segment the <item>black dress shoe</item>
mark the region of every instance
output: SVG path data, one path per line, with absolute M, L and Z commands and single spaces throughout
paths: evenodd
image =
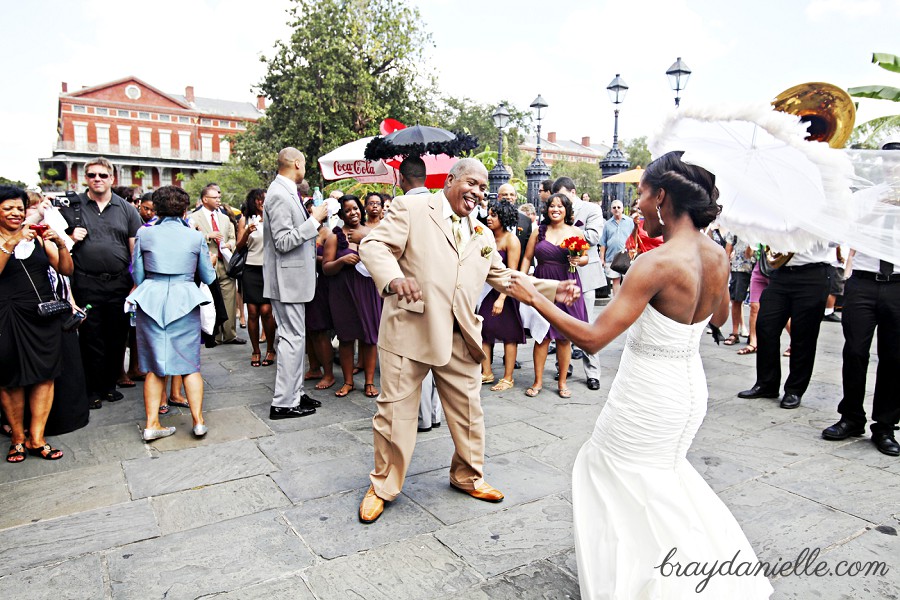
M 571 358 L 574 360 L 580 360 L 584 358 L 585 354 L 582 350 L 578 348 L 574 348 L 572 352 L 572 354 Z
M 305 394 L 304 393 L 301 397 L 300 407 L 306 409 L 314 409 L 319 407 L 322 405 L 321 401 L 316 400 L 312 398 Z
M 515 361 L 514 362 L 514 369 L 521 369 L 522 367 L 521 363 L 517 360 Z
M 247 343 L 247 340 L 242 338 L 241 338 L 236 337 L 232 339 L 224 342 L 226 344 L 231 344 L 242 345 Z
M 548 355 L 551 355 L 556 353 L 556 344 L 554 340 L 551 340 L 548 346 Z
M 780 407 L 784 409 L 793 409 L 799 407 L 801 403 L 801 398 L 798 394 L 785 393 L 780 403 Z
M 291 407 L 274 407 L 270 407 L 270 414 L 269 419 L 274 420 L 303 417 L 311 415 L 316 412 L 316 408 L 305 408 L 301 406 Z
M 106 400 L 109 402 L 116 402 L 124 398 L 123 394 L 115 390 L 107 393 L 104 398 Z
M 432 430 L 432 426 L 428 426 L 430 427 L 419 427 L 417 428 L 417 432 L 421 433 L 426 432 L 428 432 Z
M 836 441 L 840 441 L 852 436 L 862 436 L 864 433 L 864 426 L 849 422 L 842 419 L 835 424 L 824 429 L 822 433 L 822 437 L 827 440 Z
M 872 432 L 872 441 L 880 452 L 889 456 L 896 456 L 900 455 L 900 446 L 894 437 L 892 430 L 885 431 L 883 430 L 877 430 Z
M 89 403 L 89 409 L 102 409 L 102 401 L 100 396 L 95 395 L 90 398 Z
M 748 390 L 741 391 L 736 395 L 740 398 L 750 399 L 761 398 L 777 398 L 779 394 L 777 391 L 770 392 L 764 391 L 759 385 L 755 385 Z
M 587 381 L 587 385 L 588 389 L 593 390 L 599 390 L 600 386 L 600 383 L 598 379 L 594 378 L 588 378 Z
M 571 377 L 573 374 L 573 366 L 570 364 L 567 370 L 567 377 Z M 554 377 L 554 379 L 558 381 L 559 379 L 559 367 L 557 363 L 556 368 L 556 373 Z

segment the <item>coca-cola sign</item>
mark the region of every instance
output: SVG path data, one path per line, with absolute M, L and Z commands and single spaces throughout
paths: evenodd
M 384 173 L 383 163 L 363 160 L 357 160 L 353 161 L 335 161 L 333 166 L 336 176 L 348 176 L 352 177 L 367 176 L 372 176 Z

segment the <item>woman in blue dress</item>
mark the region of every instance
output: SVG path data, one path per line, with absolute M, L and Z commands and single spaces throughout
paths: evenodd
M 126 300 L 136 306 L 136 328 L 140 370 L 148 373 L 144 385 L 144 396 L 147 422 L 142 439 L 150 441 L 171 435 L 175 432 L 175 427 L 162 427 L 159 421 L 159 406 L 166 375 L 182 375 L 193 422 L 193 433 L 200 438 L 208 432 L 202 415 L 203 383 L 200 373 L 200 305 L 208 303 L 195 282 L 195 276 L 208 285 L 217 279 L 211 262 L 206 241 L 201 233 L 188 227 L 182 219 L 191 199 L 183 189 L 173 186 L 163 186 L 153 193 L 153 202 L 159 219 L 153 227 L 141 228 L 136 237 L 132 267 L 136 288 Z

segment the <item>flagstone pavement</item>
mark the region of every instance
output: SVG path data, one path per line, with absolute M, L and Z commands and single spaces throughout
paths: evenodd
M 532 371 L 530 347 L 521 348 L 515 388 L 500 394 L 483 389 L 487 447 L 486 480 L 507 494 L 502 504 L 481 503 L 448 487 L 448 470 L 453 448 L 446 426 L 420 435 L 404 491 L 376 523 L 366 526 L 357 521 L 357 507 L 367 487 L 372 461 L 371 419 L 375 404 L 362 394 L 363 374 L 356 375 L 357 390 L 339 400 L 331 390 L 311 392 L 324 404 L 313 417 L 270 422 L 267 415 L 276 368 L 250 368 L 248 346 L 222 346 L 202 352 L 208 436 L 194 440 L 187 409 L 176 409 L 161 422 L 178 427 L 176 435 L 147 445 L 139 439 L 143 412 L 140 388 L 125 391 L 125 400 L 92 412 L 88 427 L 49 440 L 66 452 L 62 461 L 50 462 L 31 457 L 20 465 L 0 465 L 0 597 L 10 599 L 294 598 L 301 599 L 558 599 L 579 597 L 572 525 L 571 468 L 577 451 L 588 438 L 615 375 L 624 339 L 623 335 L 602 352 L 601 390 L 588 391 L 580 364 L 576 365 L 571 399 L 560 399 L 550 388 L 534 399 L 524 396 Z M 886 561 L 887 573 L 853 576 L 788 575 L 772 578 L 776 599 L 900 598 L 900 460 L 879 454 L 866 436 L 841 442 L 823 441 L 819 432 L 834 421 L 841 394 L 841 325 L 823 322 L 813 381 L 798 410 L 781 410 L 776 400 L 741 400 L 734 394 L 754 384 L 754 356 L 737 356 L 738 347 L 716 346 L 707 335 L 700 345 L 710 389 L 708 414 L 687 457 L 737 517 L 761 561 L 793 560 L 803 548 L 820 549 L 819 557 L 833 569 L 842 561 Z M 871 390 L 876 362 L 874 355 L 868 376 Z

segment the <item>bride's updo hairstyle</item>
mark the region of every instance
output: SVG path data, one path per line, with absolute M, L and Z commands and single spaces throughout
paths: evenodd
M 673 209 L 676 215 L 688 213 L 696 228 L 703 228 L 716 219 L 721 209 L 716 201 L 719 195 L 715 182 L 715 176 L 701 167 L 684 163 L 681 159 L 684 151 L 673 151 L 667 153 L 650 163 L 643 174 L 642 181 L 645 186 L 649 186 L 654 193 L 661 189 L 665 190 L 668 198 L 672 200 Z

